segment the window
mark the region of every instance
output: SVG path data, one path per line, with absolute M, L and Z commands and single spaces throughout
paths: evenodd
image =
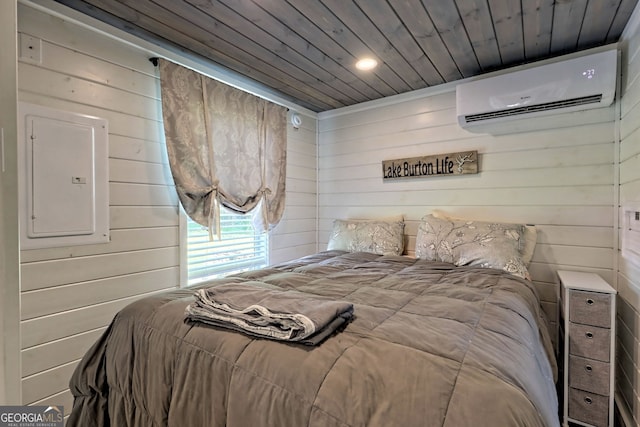
M 221 208 L 220 215 L 221 240 L 210 241 L 208 230 L 187 217 L 187 243 L 188 285 L 191 286 L 206 280 L 221 277 L 228 274 L 257 269 L 266 266 L 268 262 L 268 233 L 256 233 L 252 224 L 252 215 L 243 215 Z

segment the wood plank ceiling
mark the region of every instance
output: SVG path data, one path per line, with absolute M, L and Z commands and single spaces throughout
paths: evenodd
M 453 81 L 499 69 L 612 43 L 618 40 L 638 0 L 138 0 L 55 0 L 145 39 L 182 48 L 256 81 L 295 103 L 317 112 L 324 111 Z M 356 70 L 355 60 L 368 55 L 378 60 L 378 67 L 368 72 Z

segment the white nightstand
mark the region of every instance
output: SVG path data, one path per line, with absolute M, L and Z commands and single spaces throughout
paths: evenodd
M 614 388 L 616 291 L 597 274 L 571 271 L 557 271 L 561 284 L 560 295 L 559 342 L 563 376 L 562 392 L 563 410 L 563 426 L 568 426 L 570 422 L 583 426 L 614 427 Z

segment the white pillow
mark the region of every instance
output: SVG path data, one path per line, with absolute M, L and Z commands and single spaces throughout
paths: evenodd
M 416 241 L 416 257 L 423 259 L 446 262 L 461 266 L 475 266 L 503 270 L 521 278 L 531 279 L 528 270 L 520 255 L 520 247 L 524 232 L 524 226 L 516 224 L 506 224 L 455 219 L 449 218 L 437 218 L 432 215 L 428 215 L 423 218 L 418 230 Z
M 524 228 L 523 240 L 520 247 L 520 251 L 521 257 L 524 263 L 528 266 L 531 262 L 537 241 L 537 229 L 535 225 L 523 224 Z M 463 218 L 453 217 L 448 216 L 447 214 L 443 212 L 438 210 L 433 210 L 432 215 L 436 218 L 443 218 L 445 219 L 450 218 L 460 220 L 464 220 Z
M 334 221 L 332 230 L 326 250 L 342 250 L 350 252 L 366 252 L 384 255 L 401 255 L 404 250 L 404 221 L 400 220 L 389 221 L 381 220 L 342 220 L 338 219 Z

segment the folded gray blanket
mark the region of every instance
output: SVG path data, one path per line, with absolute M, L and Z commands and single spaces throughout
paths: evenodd
M 199 290 L 195 292 L 196 301 L 185 308 L 186 319 L 235 330 L 255 336 L 310 345 L 317 345 L 351 319 L 353 315 L 353 305 L 347 302 L 327 300 L 321 297 L 315 297 L 294 291 L 287 291 L 258 287 L 246 284 L 227 284 Z

